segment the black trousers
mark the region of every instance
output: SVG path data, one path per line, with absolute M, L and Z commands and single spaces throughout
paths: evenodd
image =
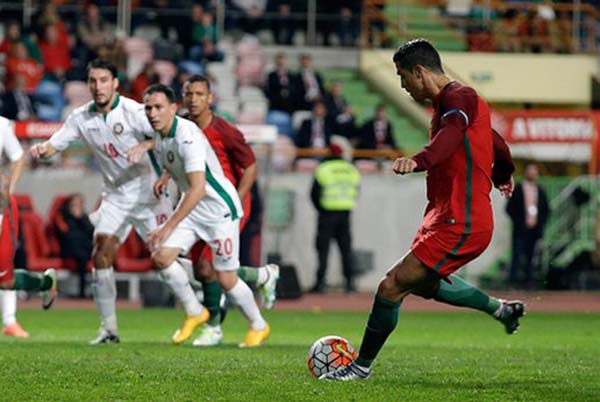
M 535 246 L 540 237 L 539 231 L 535 228 L 533 229 L 517 229 L 513 230 L 512 247 L 512 259 L 510 267 L 508 280 L 510 285 L 517 285 L 521 284 L 530 285 L 533 279 L 534 269 L 532 262 Z
M 318 267 L 316 281 L 316 285 L 324 285 L 328 262 L 329 250 L 331 240 L 335 239 L 339 247 L 342 260 L 343 274 L 347 285 L 351 284 L 353 275 L 352 258 L 352 252 L 350 226 L 350 211 L 325 211 L 319 213 L 318 220 L 318 225 L 316 241 L 316 246 L 318 253 Z

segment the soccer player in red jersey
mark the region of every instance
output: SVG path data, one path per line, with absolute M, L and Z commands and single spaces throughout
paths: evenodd
M 0 158 L 6 157 L 9 162 L 8 167 L 0 166 L 0 289 L 7 290 L 2 295 L 2 315 L 4 327 L 3 334 L 24 338 L 30 337 L 21 327 L 16 320 L 15 316 L 16 308 L 16 294 L 13 290 L 41 291 L 42 301 L 44 309 L 50 308 L 56 296 L 57 288 L 56 274 L 54 269 L 50 268 L 42 274 L 30 272 L 24 269 L 15 269 L 13 263 L 19 232 L 19 219 L 17 205 L 14 195 L 16 184 L 24 164 L 23 151 L 7 119 L 0 117 Z
M 478 256 L 488 247 L 493 231 L 493 219 L 490 195 L 492 184 L 507 198 L 511 196 L 514 186 L 512 175 L 514 168 L 508 148 L 500 136 L 492 130 L 488 105 L 473 89 L 453 81 L 444 73 L 439 54 L 429 42 L 421 38 L 404 43 L 392 57 L 403 88 L 417 101 L 432 100 L 434 112 L 432 117 L 429 143 L 416 156 L 397 158 L 393 165 L 393 171 L 397 174 L 427 171 L 427 204 L 424 220 L 407 254 L 394 264 L 379 284 L 357 359 L 348 366 L 322 376 L 323 379 L 344 381 L 368 378 L 374 359 L 397 324 L 400 305 L 409 293 L 453 305 L 472 308 L 485 312 L 500 321 L 508 334 L 514 333 L 519 325 L 519 319 L 524 313 L 524 304 L 519 301 L 506 301 L 489 296 L 453 273 Z
M 237 128 L 213 113 L 210 107 L 213 100 L 209 81 L 205 76 L 193 75 L 183 85 L 183 104 L 188 110 L 189 114 L 188 118 L 197 124 L 204 133 L 217 156 L 225 175 L 237 189 L 244 211 L 244 215 L 240 223 L 240 231 L 243 229 L 250 215 L 251 196 L 250 190 L 257 177 L 257 169 L 255 156 L 253 151 L 246 141 L 243 135 Z M 202 282 L 204 295 L 204 303 L 211 313 L 209 321 L 198 338 L 193 344 L 197 346 L 208 346 L 220 343 L 222 335 L 219 325 L 221 321 L 219 302 L 222 292 L 216 280 L 216 274 L 212 264 L 211 249 L 201 242 L 196 245 L 192 251 L 195 256 L 201 255 L 195 268 L 195 277 Z M 258 286 L 266 308 L 271 308 L 275 300 L 275 287 L 279 274 L 279 268 L 274 264 L 270 264 L 256 269 L 248 267 L 241 267 L 237 274 L 246 282 Z

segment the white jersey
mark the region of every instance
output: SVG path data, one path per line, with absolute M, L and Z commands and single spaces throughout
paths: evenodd
M 23 150 L 12 128 L 9 120 L 5 118 L 0 116 L 0 158 L 5 158 L 10 162 L 15 162 L 19 160 L 23 155 Z
M 76 109 L 69 115 L 62 128 L 52 135 L 49 142 L 56 150 L 61 151 L 65 149 L 75 140 L 83 140 L 91 150 L 98 161 L 104 181 L 106 196 L 116 202 L 125 204 L 156 203 L 157 199 L 153 196 L 152 187 L 161 171 L 151 151 L 143 156 L 139 163 L 130 163 L 127 159 L 127 151 L 144 140 L 153 138 L 153 130 L 146 117 L 143 105 L 135 101 L 117 94 L 111 109 L 106 115 L 97 112 L 93 101 L 86 104 Z
M 237 191 L 231 182 L 226 178 L 216 155 L 202 131 L 193 122 L 176 116 L 168 137 L 163 138 L 159 133 L 155 133 L 155 148 L 160 158 L 162 166 L 168 171 L 182 192 L 186 192 L 189 188 L 187 173 L 201 171 L 206 173 L 206 190 L 203 198 L 191 213 L 198 220 L 207 223 L 213 223 L 239 219 L 244 215 Z

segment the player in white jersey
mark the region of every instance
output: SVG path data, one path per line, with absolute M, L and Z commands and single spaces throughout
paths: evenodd
M 237 191 L 231 182 L 224 176 L 219 160 L 200 129 L 193 122 L 176 116 L 177 108 L 173 91 L 164 85 L 156 84 L 146 89 L 144 96 L 145 109 L 147 117 L 155 131 L 155 148 L 162 162 L 163 167 L 184 194 L 176 209 L 166 222 L 149 235 L 149 245 L 153 251 L 153 262 L 161 268 L 179 266 L 177 259 L 179 254 L 188 252 L 197 240 L 204 240 L 212 249 L 218 282 L 232 301 L 239 306 L 250 323 L 250 327 L 240 347 L 252 347 L 259 346 L 268 338 L 270 331 L 269 326 L 262 316 L 251 291 L 247 284 L 238 278 L 237 271 L 240 266 L 239 259 L 239 220 L 243 214 L 241 203 Z M 193 323 L 194 329 L 208 319 L 208 315 L 203 322 L 198 321 Z M 161 184 L 160 180 L 156 186 L 157 191 Z
M 16 320 L 17 300 L 16 289 L 31 290 L 45 290 L 44 307 L 49 308 L 54 298 L 56 290 L 56 278 L 53 269 L 42 275 L 21 269 L 14 269 L 13 261 L 18 235 L 18 213 L 15 199 L 12 196 L 24 165 L 23 150 L 7 119 L 0 117 L 0 158 L 8 160 L 8 171 L 0 171 L 0 289 L 8 289 L 0 291 L 0 302 L 2 309 L 3 334 L 20 338 L 29 338 L 29 334 L 24 330 Z
M 152 190 L 160 169 L 152 153 L 142 155 L 135 163 L 128 160 L 128 151 L 143 141 L 153 136 L 153 130 L 145 117 L 142 105 L 117 93 L 118 84 L 117 69 L 112 63 L 96 59 L 88 67 L 88 84 L 93 100 L 72 112 L 60 130 L 53 134 L 49 140 L 30 149 L 33 157 L 49 157 L 67 148 L 72 141 L 81 140 L 87 144 L 98 162 L 104 179 L 104 188 L 101 204 L 96 214 L 93 255 L 94 296 L 101 318 L 101 326 L 98 336 L 90 344 L 119 343 L 116 310 L 116 289 L 113 264 L 119 245 L 127 238 L 132 226 L 145 241 L 148 233 L 166 220 L 172 209 L 168 199 L 155 197 Z M 176 273 L 161 271 L 161 276 L 183 303 L 193 294 L 185 273 L 183 278 Z M 199 315 L 203 307 L 197 302 L 187 304 L 194 315 Z

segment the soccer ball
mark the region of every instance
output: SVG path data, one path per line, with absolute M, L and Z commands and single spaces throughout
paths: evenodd
M 308 353 L 307 362 L 310 373 L 317 378 L 326 373 L 337 370 L 340 367 L 347 366 L 357 357 L 357 353 L 351 344 L 344 338 L 337 336 L 325 336 L 314 342 Z

